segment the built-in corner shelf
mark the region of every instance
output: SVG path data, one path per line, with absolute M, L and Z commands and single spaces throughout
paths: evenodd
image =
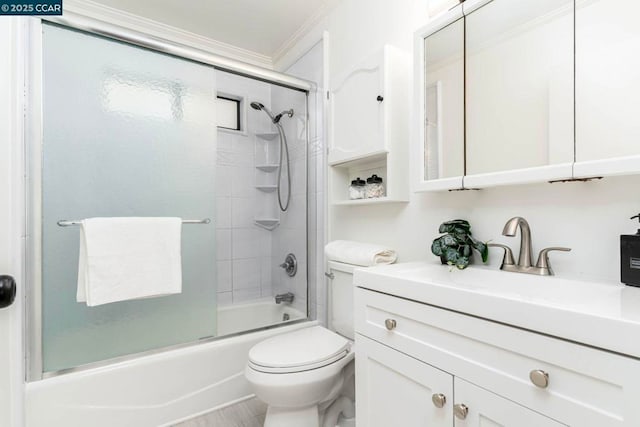
M 276 139 L 279 135 L 279 133 L 277 132 L 261 132 L 259 133 L 255 133 L 256 137 L 260 138 L 261 139 L 268 140 L 270 141 Z
M 256 185 L 256 189 L 257 189 L 261 191 L 266 192 L 268 193 L 273 192 L 277 189 L 277 185 Z
M 278 208 L 278 202 L 275 193 L 277 189 L 277 172 L 279 169 L 278 161 L 280 153 L 280 142 L 278 132 L 256 132 L 254 141 L 255 147 L 255 177 L 256 201 L 254 215 L 254 222 L 256 226 L 268 230 L 273 230 L 278 227 L 280 220 L 280 212 Z
M 256 225 L 267 230 L 273 230 L 278 227 L 279 223 L 279 219 L 277 218 L 255 218 L 254 221 Z
M 256 168 L 257 169 L 264 172 L 268 172 L 267 173 L 276 171 L 279 167 L 279 165 L 277 164 L 260 164 L 255 166 Z

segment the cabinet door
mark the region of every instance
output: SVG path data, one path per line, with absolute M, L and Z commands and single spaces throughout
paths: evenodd
M 573 0 L 494 0 L 473 11 L 474 3 L 464 7 L 466 16 L 465 75 L 466 83 L 466 175 L 464 185 L 470 188 L 524 182 L 571 178 L 571 165 L 574 160 L 573 113 Z
M 529 409 L 456 377 L 455 382 L 455 405 L 465 405 L 469 410 L 463 420 L 456 413 L 455 427 L 557 427 L 565 425 Z
M 384 54 L 380 53 L 369 59 L 342 77 L 338 78 L 332 87 L 331 100 L 331 125 L 332 129 L 330 149 L 328 159 L 331 164 L 336 164 L 385 150 L 383 110 L 385 105 L 383 88 L 384 82 Z
M 357 356 L 356 361 L 356 415 L 357 425 L 363 427 L 387 427 L 391 426 L 414 427 L 449 427 L 453 426 L 452 402 L 453 398 L 453 377 L 449 374 L 360 335 L 356 335 Z M 437 408 L 432 400 L 435 393 L 445 395 L 444 407 Z
M 636 0 L 595 0 L 576 2 L 576 177 L 624 174 L 640 171 L 640 122 L 638 118 L 640 111 L 640 82 L 638 71 L 640 64 L 640 28 L 637 17 L 640 12 L 640 3 Z

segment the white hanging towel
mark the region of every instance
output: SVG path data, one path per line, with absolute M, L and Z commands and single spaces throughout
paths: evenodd
M 363 266 L 372 266 L 384 264 L 391 264 L 395 262 L 397 258 L 395 250 L 379 245 L 352 241 L 340 240 L 329 242 L 325 247 L 325 253 L 328 259 L 348 264 Z
M 182 289 L 181 254 L 181 236 L 182 222 L 180 218 L 165 217 L 159 218 L 127 217 L 114 218 L 89 218 L 81 221 L 77 298 L 77 302 L 85 302 L 90 307 L 120 301 L 180 293 Z

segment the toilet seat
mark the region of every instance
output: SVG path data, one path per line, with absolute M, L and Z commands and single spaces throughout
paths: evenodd
M 314 326 L 274 337 L 266 340 L 254 346 L 249 353 L 249 367 L 257 371 L 268 373 L 293 373 L 317 369 L 334 363 L 347 356 L 350 350 L 351 344 L 347 339 L 321 326 Z

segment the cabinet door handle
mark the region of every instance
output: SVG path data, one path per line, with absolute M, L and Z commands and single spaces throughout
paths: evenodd
M 466 419 L 467 415 L 468 415 L 469 409 L 465 404 L 457 404 L 455 405 L 454 406 L 454 413 L 455 417 L 461 420 L 462 420 Z
M 5 308 L 9 306 L 14 302 L 16 295 L 16 284 L 15 280 L 12 276 L 6 275 L 0 275 L 0 309 Z
M 376 99 L 378 102 L 382 102 L 384 99 L 384 97 L 380 95 L 378 95 Z
M 535 385 L 540 388 L 547 388 L 549 384 L 549 374 L 542 370 L 532 370 L 529 375 L 531 382 Z
M 446 402 L 446 396 L 441 393 L 437 393 L 432 395 L 432 401 L 435 407 L 439 408 L 443 408 L 445 406 Z
M 386 329 L 390 331 L 396 328 L 397 324 L 396 320 L 394 319 L 386 319 L 385 321 L 385 325 Z

